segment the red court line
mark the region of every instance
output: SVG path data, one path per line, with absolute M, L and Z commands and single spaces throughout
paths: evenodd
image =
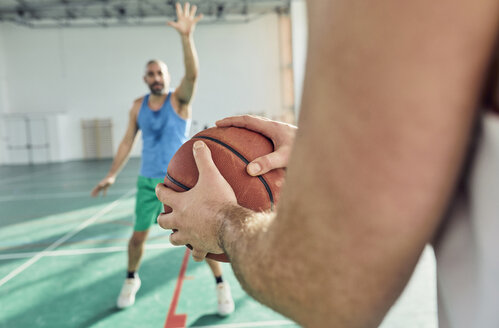
M 187 247 L 184 256 L 177 280 L 177 282 L 173 297 L 170 305 L 165 324 L 163 328 L 186 328 L 187 314 L 175 314 L 176 309 L 185 274 L 187 267 L 190 254 L 190 251 Z

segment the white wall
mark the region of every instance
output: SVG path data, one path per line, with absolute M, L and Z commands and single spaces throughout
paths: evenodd
M 145 61 L 154 58 L 162 59 L 168 64 L 172 77 L 172 86 L 177 85 L 183 74 L 183 58 L 179 37 L 176 31 L 168 27 L 81 28 L 55 29 L 33 29 L 4 23 L 0 25 L 2 31 L 5 69 L 0 69 L 0 82 L 3 73 L 8 84 L 4 87 L 8 101 L 4 110 L 10 113 L 37 112 L 67 112 L 67 118 L 61 138 L 62 147 L 65 151 L 63 160 L 78 159 L 83 157 L 80 122 L 81 118 L 112 118 L 114 125 L 113 137 L 115 151 L 124 133 L 128 118 L 128 111 L 134 99 L 149 91 L 142 80 Z M 277 16 L 272 14 L 246 24 L 216 25 L 199 25 L 195 33 L 195 38 L 200 60 L 200 75 L 198 91 L 193 106 L 194 132 L 224 116 L 248 112 L 257 113 L 270 113 L 276 108 L 280 108 Z M 140 145 L 133 150 L 133 155 L 140 155 Z M 2 55 L 0 41 L 0 60 Z
M 0 23 L 0 164 L 5 162 L 6 149 L 5 148 L 5 130 L 4 121 L 2 116 L 5 112 L 7 107 L 7 96 L 6 73 L 5 56 L 3 36 L 3 29 L 4 23 Z
M 6 24 L 0 22 L 0 115 L 4 113 L 5 110 L 7 105 L 6 92 L 6 74 L 5 55 L 3 35 L 3 31 L 2 26 Z
M 308 36 L 306 2 L 305 0 L 292 0 L 291 5 L 292 33 L 293 63 L 295 95 L 295 104 L 296 108 L 294 112 L 298 113 L 301 105 L 301 99 L 303 86 L 303 82 L 305 75 L 305 68 L 307 48 L 307 38 Z

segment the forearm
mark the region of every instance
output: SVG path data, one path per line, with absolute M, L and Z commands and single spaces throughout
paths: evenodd
M 327 246 L 330 230 L 326 227 L 321 228 L 326 238 L 317 237 L 317 231 L 308 230 L 306 222 L 290 227 L 287 223 L 292 216 L 300 221 L 312 219 L 306 212 L 308 208 L 298 197 L 293 204 L 286 206 L 277 213 L 256 213 L 240 207 L 226 207 L 222 213 L 225 223 L 219 234 L 220 244 L 229 258 L 234 272 L 243 289 L 253 298 L 306 327 L 358 327 L 354 324 L 349 325 L 338 309 L 333 309 L 328 299 L 340 300 L 345 296 L 340 288 L 330 295 L 331 290 L 326 281 L 334 278 L 334 266 L 342 266 L 341 261 L 326 263 L 321 262 L 328 259 L 327 253 L 331 251 Z
M 286 223 L 290 216 L 289 210 L 294 211 L 303 206 L 303 210 L 291 214 L 301 220 L 308 220 L 304 203 L 296 206 L 288 206 L 277 213 L 258 213 L 239 207 L 225 207 L 221 214 L 224 222 L 219 235 L 221 247 L 229 257 L 234 272 L 243 289 L 255 299 L 307 327 L 341 326 L 342 317 L 331 318 L 330 314 L 332 310 L 325 300 L 321 302 L 321 297 L 324 292 L 324 281 L 333 276 L 331 271 L 321 269 L 330 268 L 334 263 L 324 265 L 316 258 L 326 256 L 327 248 L 320 244 L 318 249 L 314 247 L 317 241 L 309 237 L 314 235 L 316 231 L 307 231 L 306 224 L 289 227 Z M 315 322 L 310 318 L 316 318 Z
M 184 78 L 190 81 L 195 81 L 198 75 L 199 65 L 197 53 L 194 42 L 192 33 L 188 34 L 189 35 L 182 34 L 181 39 L 184 57 L 185 72 L 185 76 Z
M 108 172 L 107 177 L 113 177 L 115 178 L 119 173 L 127 161 L 133 145 L 133 143 L 130 143 L 122 141 L 119 146 L 110 168 Z
M 476 101 L 493 40 L 496 23 L 497 4 L 491 1 L 481 3 L 444 1 L 438 3 L 430 1 L 414 2 L 378 1 L 374 7 L 369 1 L 310 1 L 308 9 L 310 26 L 309 51 L 298 135 L 287 172 L 287 178 L 276 217 L 265 224 L 246 241 L 244 224 L 248 224 L 252 214 L 246 214 L 247 219 L 232 221 L 236 229 L 228 229 L 227 236 L 235 245 L 226 248 L 236 273 L 247 291 L 257 299 L 308 327 L 373 327 L 378 325 L 407 282 L 422 250 L 437 228 L 451 193 L 465 153 Z M 424 20 L 424 29 L 418 22 Z
M 280 270 L 276 271 L 276 267 L 268 261 L 274 257 L 271 254 L 274 241 L 269 238 L 268 232 L 275 218 L 275 213 L 263 212 L 265 213 L 257 213 L 239 206 L 227 206 L 220 213 L 223 224 L 219 234 L 220 246 L 229 257 L 235 274 L 241 285 L 251 296 L 263 303 L 272 307 L 274 298 L 279 296 L 269 285 L 275 285 L 274 279 L 281 276 Z

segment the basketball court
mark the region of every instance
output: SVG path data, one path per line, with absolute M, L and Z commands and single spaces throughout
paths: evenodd
M 182 315 L 187 315 L 187 326 L 292 327 L 296 325 L 253 300 L 241 290 L 228 265 L 223 268 L 233 288 L 233 295 L 238 311 L 225 320 L 216 315 L 215 283 L 207 265 L 189 260 L 184 262 L 186 251 L 184 247 L 172 247 L 168 241 L 169 233 L 156 226 L 151 232 L 140 273 L 143 284 L 138 296 L 139 300 L 132 308 L 122 311 L 116 309 L 116 298 L 124 278 L 127 242 L 131 231 L 134 209 L 134 187 L 139 161 L 131 161 L 123 172 L 120 180 L 105 198 L 90 198 L 89 192 L 95 179 L 104 173 L 110 163 L 106 161 L 91 163 L 72 163 L 21 168 L 17 167 L 2 168 L 0 250 L 0 327 L 160 327 Z M 186 268 L 185 274 L 180 275 L 181 268 Z
M 180 327 L 175 324 L 185 319 L 185 327 L 299 327 L 294 323 L 255 301 L 242 290 L 228 264 L 224 264 L 224 278 L 230 282 L 237 311 L 223 319 L 216 314 L 215 282 L 207 265 L 187 259 L 185 247 L 174 247 L 167 242 L 169 233 L 156 226 L 151 230 L 140 272 L 142 283 L 135 305 L 125 310 L 118 310 L 115 304 L 126 270 L 126 245 L 131 231 L 134 209 L 134 193 L 139 160 L 131 159 L 106 197 L 92 198 L 88 195 L 96 180 L 105 173 L 110 164 L 110 160 L 96 161 L 78 161 L 61 164 L 51 164 L 31 166 L 4 166 L 0 168 L 0 327 Z M 427 251 L 404 295 L 392 310 L 381 327 L 413 327 L 436 328 L 436 300 L 434 288 L 434 265 L 431 253 Z
M 182 83 L 186 69 L 183 43 L 177 31 L 165 24 L 179 19 L 174 1 L 156 0 L 2 0 L 0 6 L 0 328 L 67 327 L 208 327 L 231 328 L 254 327 L 299 327 L 294 322 L 254 300 L 241 287 L 228 263 L 223 263 L 223 280 L 230 284 L 236 311 L 227 317 L 218 317 L 215 279 L 207 264 L 194 262 L 185 247 L 174 247 L 169 242 L 169 232 L 155 225 L 151 228 L 139 272 L 142 283 L 134 305 L 124 310 L 117 309 L 116 301 L 127 272 L 127 245 L 133 230 L 137 177 L 144 154 L 157 154 L 143 146 L 142 140 L 130 142 L 129 159 L 105 197 L 92 198 L 90 192 L 110 171 L 111 163 L 129 126 L 129 112 L 136 99 L 154 91 L 146 81 L 145 64 L 156 58 L 167 64 L 172 83 L 163 89 L 165 95 Z M 227 116 L 250 114 L 295 124 L 299 115 L 305 68 L 308 23 L 305 0 L 196 0 L 197 12 L 204 15 L 193 36 L 199 59 L 199 82 L 192 103 L 192 122 L 186 123 L 183 137 L 192 136 Z M 428 246 L 404 292 L 383 321 L 380 328 L 437 328 L 437 307 L 435 261 L 433 251 Z

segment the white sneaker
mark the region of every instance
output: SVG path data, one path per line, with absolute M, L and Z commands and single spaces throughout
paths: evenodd
M 120 294 L 117 300 L 117 306 L 119 309 L 123 309 L 132 305 L 135 303 L 135 296 L 141 285 L 141 279 L 137 276 L 134 278 L 127 278 L 124 283 L 121 290 Z
M 235 307 L 232 297 L 229 284 L 226 282 L 220 282 L 222 283 L 218 283 L 216 287 L 218 303 L 218 314 L 221 316 L 227 316 L 233 312 Z

